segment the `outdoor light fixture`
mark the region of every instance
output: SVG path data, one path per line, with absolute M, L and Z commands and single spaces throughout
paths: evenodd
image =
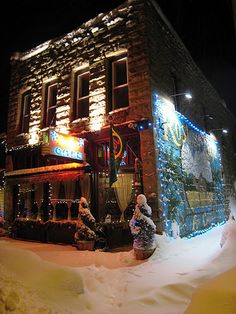
M 203 116 L 205 119 L 214 120 L 213 116 L 209 115 L 211 114 L 207 114 Z
M 212 129 L 208 132 L 216 131 L 220 131 L 224 134 L 228 134 L 228 129 L 220 128 L 215 128 L 217 129 Z
M 179 93 L 171 95 L 169 97 L 184 96 L 186 97 L 184 98 L 191 99 L 192 99 L 192 95 L 188 92 L 184 92 L 186 93 Z

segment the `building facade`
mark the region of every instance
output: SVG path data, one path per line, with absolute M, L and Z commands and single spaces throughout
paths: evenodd
M 52 39 L 29 51 L 12 55 L 7 140 L 6 173 L 6 219 L 10 221 L 22 217 L 29 219 L 56 220 L 76 219 L 79 199 L 82 195 L 88 199 L 97 221 L 103 221 L 108 214 L 119 221 L 128 218 L 127 209 L 139 191 L 146 195 L 153 210 L 153 218 L 160 234 L 164 231 L 171 234 L 173 221 L 178 224 L 181 236 L 195 234 L 224 221 L 227 215 L 228 199 L 225 193 L 225 184 L 228 188 L 228 195 L 234 197 L 233 183 L 235 178 L 233 137 L 235 138 L 235 118 L 193 61 L 189 53 L 155 2 L 151 0 L 130 0 L 108 13 L 103 13 L 83 24 L 77 29 L 59 38 Z M 126 143 L 117 181 L 109 188 L 109 135 L 111 121 L 119 131 Z M 183 93 L 190 90 L 193 96 L 191 101 L 185 99 Z M 228 137 L 221 137 L 221 128 L 229 128 Z M 212 129 L 216 129 L 214 141 L 209 134 Z

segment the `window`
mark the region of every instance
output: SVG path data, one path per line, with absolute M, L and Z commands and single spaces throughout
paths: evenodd
M 109 163 L 109 143 L 102 143 L 97 145 L 97 164 L 100 166 L 107 167 Z
M 90 75 L 88 71 L 84 70 L 83 72 L 79 71 L 81 72 L 76 73 L 74 81 L 74 88 L 73 107 L 73 119 L 83 118 L 89 116 L 89 79 Z
M 38 167 L 40 166 L 40 154 L 38 150 L 34 150 L 30 149 L 32 150 L 27 150 L 17 151 L 17 152 L 12 154 L 13 168 L 13 170 L 26 169 L 28 169 Z
M 131 137 L 129 138 L 125 138 L 126 145 L 125 146 L 124 153 L 121 162 L 120 166 L 123 167 L 134 167 L 136 157 L 139 156 L 139 139 L 136 137 Z M 109 142 L 105 142 L 103 143 L 98 143 L 96 147 L 97 151 L 96 152 L 96 156 L 97 158 L 96 163 L 101 169 L 101 167 L 105 169 L 109 166 L 110 153 L 109 150 Z
M 45 88 L 44 103 L 44 116 L 43 127 L 48 127 L 57 125 L 56 124 L 56 114 L 57 94 L 57 83 L 55 82 L 51 82 L 47 84 L 46 84 Z
M 21 99 L 21 110 L 20 127 L 20 133 L 28 133 L 29 131 L 30 112 L 31 100 L 31 95 L 29 91 L 23 93 Z
M 109 108 L 109 112 L 110 111 L 120 108 L 126 107 L 129 105 L 128 90 L 128 86 L 127 57 L 123 57 L 118 59 L 112 60 L 111 65 L 111 88 L 109 104 L 110 104 Z

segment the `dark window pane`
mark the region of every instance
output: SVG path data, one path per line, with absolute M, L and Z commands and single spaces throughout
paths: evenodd
M 114 62 L 114 87 L 122 85 L 127 83 L 127 73 L 126 64 L 126 60 L 121 60 L 123 61 Z
M 75 76 L 74 95 L 73 99 L 74 103 L 74 109 L 73 111 L 74 119 L 88 117 L 89 115 L 89 78 L 90 74 L 87 70 L 84 72 L 80 72 Z
M 126 107 L 129 105 L 128 90 L 128 86 L 123 86 L 125 87 L 118 88 L 114 90 L 113 94 L 114 98 L 113 101 L 114 107 L 113 109 L 121 108 Z
M 50 109 L 49 108 L 48 113 L 47 126 L 55 126 L 56 124 L 56 109 L 55 107 Z
M 29 115 L 30 113 L 31 96 L 30 94 L 25 94 L 24 99 L 25 111 L 25 115 Z
M 106 166 L 108 165 L 107 160 L 108 156 L 107 155 L 108 144 L 98 144 L 97 149 L 97 161 L 98 165 L 102 166 Z
M 79 98 L 85 97 L 89 95 L 89 75 L 87 72 L 85 75 L 81 75 L 79 79 Z
M 48 93 L 49 93 L 48 98 L 48 106 L 49 108 L 55 106 L 56 106 L 57 98 L 57 86 L 55 85 L 51 85 L 53 86 L 49 86 Z
M 44 119 L 45 123 L 44 122 L 44 127 L 55 126 L 56 124 L 56 114 L 57 96 L 57 84 L 55 83 L 51 83 L 46 86 L 45 105 L 45 115 Z
M 88 117 L 89 115 L 89 98 L 87 97 L 88 98 L 80 99 L 78 102 L 78 118 Z
M 27 116 L 25 116 L 23 120 L 22 132 L 24 133 L 28 133 L 29 131 L 29 117 L 30 119 L 29 115 Z
M 29 132 L 29 127 L 30 115 L 31 97 L 30 93 L 28 92 L 22 95 L 21 112 L 21 122 L 20 132 L 27 133 Z

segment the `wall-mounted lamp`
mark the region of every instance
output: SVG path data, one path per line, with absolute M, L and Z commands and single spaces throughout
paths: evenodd
M 180 111 L 180 104 L 177 100 L 178 95 L 179 96 L 183 96 L 187 99 L 190 100 L 192 99 L 192 95 L 188 92 L 183 92 L 185 93 L 178 93 L 170 95 L 168 96 L 171 97 L 172 97 L 174 101 L 174 104 L 173 104 L 175 108 L 175 110 Z
M 143 131 L 151 127 L 152 126 L 152 122 L 147 118 L 144 118 L 138 121 L 130 121 L 130 123 L 128 125 L 129 128 L 132 129 L 140 131 Z
M 188 92 L 184 92 L 186 93 L 179 93 L 171 95 L 169 97 L 184 96 L 186 97 L 184 98 L 191 99 L 192 99 L 192 95 Z
M 211 120 L 214 120 L 214 117 L 209 114 L 207 114 L 203 116 L 203 118 Z
M 224 134 L 228 134 L 228 129 L 222 128 L 217 128 L 215 129 L 211 129 L 209 132 L 209 133 L 213 131 L 213 132 L 216 131 L 220 131 Z

